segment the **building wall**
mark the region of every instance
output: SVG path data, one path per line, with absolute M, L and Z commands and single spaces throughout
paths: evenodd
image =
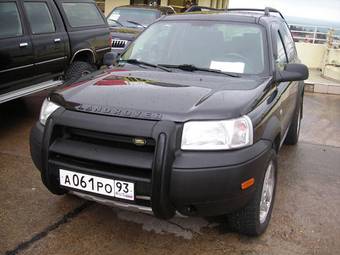
M 308 68 L 315 69 L 321 69 L 323 65 L 323 61 L 325 52 L 327 48 L 326 45 L 322 44 L 314 44 L 310 43 L 298 42 L 296 45 L 297 50 L 299 58 L 300 58 L 302 63 L 308 66 Z
M 198 5 L 203 6 L 205 6 L 215 8 L 227 8 L 229 0 L 198 0 Z
M 111 12 L 113 8 L 119 6 L 124 5 L 128 5 L 130 4 L 130 0 L 105 0 L 105 16 L 106 16 Z

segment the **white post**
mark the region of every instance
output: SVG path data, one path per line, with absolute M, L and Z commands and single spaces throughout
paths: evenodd
M 313 40 L 313 44 L 315 44 L 317 33 L 317 27 L 315 27 L 314 32 Z

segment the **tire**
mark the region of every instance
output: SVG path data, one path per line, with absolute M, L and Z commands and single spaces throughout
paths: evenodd
M 295 145 L 298 143 L 300 131 L 302 116 L 302 103 L 299 103 L 298 108 L 294 115 L 293 119 L 286 137 L 284 143 L 284 144 L 289 145 Z
M 76 61 L 70 65 L 65 74 L 65 79 L 67 83 L 71 83 L 75 82 L 83 76 L 91 73 L 95 71 L 96 69 L 96 67 L 88 62 Z
M 229 215 L 228 216 L 229 225 L 233 231 L 250 236 L 258 236 L 264 233 L 267 228 L 270 221 L 271 216 L 276 193 L 277 173 L 277 160 L 276 153 L 273 148 L 270 152 L 270 156 L 264 171 L 263 176 L 261 180 L 257 185 L 255 193 L 253 198 L 246 207 Z M 261 202 L 265 186 L 272 190 L 271 194 L 272 194 L 269 204 L 269 206 L 262 208 L 269 208 L 266 210 L 261 210 Z M 265 180 L 267 180 L 268 172 L 271 178 L 269 178 L 272 182 L 272 186 L 268 185 L 267 187 Z M 263 205 L 267 203 L 262 203 Z

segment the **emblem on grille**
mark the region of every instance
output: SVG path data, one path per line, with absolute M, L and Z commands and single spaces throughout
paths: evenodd
M 133 143 L 138 146 L 142 146 L 146 145 L 146 140 L 142 138 L 133 138 Z

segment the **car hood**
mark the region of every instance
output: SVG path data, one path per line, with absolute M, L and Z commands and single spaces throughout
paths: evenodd
M 68 86 L 59 91 L 55 92 L 51 95 L 51 100 L 71 110 L 99 114 L 131 118 L 163 120 L 170 120 L 178 122 L 184 122 L 190 120 L 219 119 L 229 119 L 238 117 L 246 114 L 253 109 L 261 98 L 268 83 L 271 78 L 236 78 L 219 75 L 202 75 L 197 73 L 177 72 L 170 73 L 158 71 L 133 71 L 115 70 L 105 72 L 99 75 Z
M 117 38 L 118 39 L 128 40 L 131 41 L 140 34 L 143 30 L 142 28 L 136 28 L 120 27 L 116 28 L 111 27 L 110 29 L 111 35 L 113 39 Z

